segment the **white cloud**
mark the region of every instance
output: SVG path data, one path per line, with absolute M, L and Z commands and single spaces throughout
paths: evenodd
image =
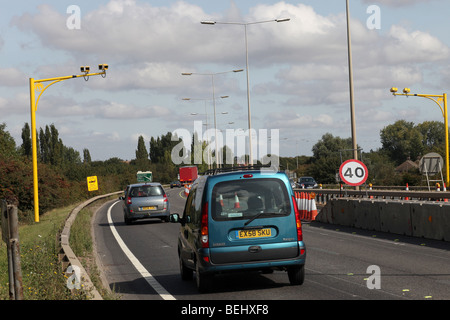
M 197 44 L 204 36 L 205 29 L 201 27 L 198 18 L 205 15 L 200 7 L 183 2 L 178 2 L 170 7 L 155 7 L 134 1 L 123 1 L 113 0 L 95 10 L 82 15 L 80 29 L 71 30 L 66 27 L 66 16 L 48 5 L 40 5 L 38 15 L 24 14 L 13 19 L 13 24 L 23 31 L 31 31 L 37 34 L 44 45 L 76 54 L 92 54 L 105 57 L 112 57 L 126 64 L 145 61 L 175 61 L 192 59 L 191 53 L 196 54 L 201 53 L 200 48 L 195 49 L 191 44 Z
M 96 138 L 102 140 L 106 142 L 120 142 L 122 139 L 119 133 L 115 131 L 109 133 L 105 133 L 97 131 L 93 131 L 95 132 L 91 132 L 92 136 Z
M 0 86 L 18 86 L 22 85 L 27 82 L 28 78 L 27 77 L 23 72 L 16 68 L 10 67 L 6 68 L 0 68 Z
M 398 63 L 430 62 L 448 59 L 450 56 L 450 49 L 438 39 L 428 33 L 419 30 L 411 32 L 408 32 L 405 28 L 393 25 L 390 29 L 387 40 L 383 47 L 383 51 L 386 62 L 395 64 Z
M 301 128 L 303 129 L 308 128 L 312 128 L 325 126 L 329 126 L 333 125 L 333 119 L 330 115 L 324 114 L 318 114 L 314 116 L 310 115 L 301 115 L 292 110 L 287 111 L 282 113 L 270 113 L 266 115 L 265 120 L 266 124 L 266 128 L 289 129 Z
M 8 116 L 16 114 L 30 114 L 30 100 L 28 92 L 26 93 L 22 92 L 15 95 L 11 98 L 0 97 L 0 112 L 2 112 L 2 116 Z
M 84 108 L 90 108 L 95 117 L 106 119 L 119 119 L 123 120 L 132 119 L 139 119 L 154 118 L 152 119 L 167 117 L 171 115 L 171 111 L 166 108 L 159 106 L 152 106 L 140 107 L 130 104 L 126 104 L 118 103 L 113 101 L 109 102 L 105 101 L 98 105 L 97 106 L 95 100 L 93 104 L 87 103 Z
M 201 25 L 200 21 L 209 17 L 199 6 L 180 1 L 169 7 L 154 7 L 148 4 L 132 1 L 123 1 L 113 0 L 95 10 L 82 15 L 80 30 L 69 30 L 66 26 L 66 16 L 48 5 L 40 5 L 38 14 L 32 15 L 27 13 L 13 19 L 12 24 L 24 31 L 30 31 L 38 35 L 44 45 L 69 52 L 74 55 L 87 54 L 110 58 L 123 64 L 162 63 L 191 63 L 204 62 L 241 64 L 244 59 L 244 38 L 242 26 L 222 25 L 209 26 Z M 258 21 L 283 17 L 291 18 L 290 22 L 257 24 L 248 27 L 249 49 L 253 62 L 257 62 L 263 57 L 265 61 L 280 62 L 279 58 L 287 55 L 298 60 L 298 55 L 292 53 L 292 49 L 311 50 L 320 40 L 325 47 L 339 44 L 335 34 L 336 22 L 335 18 L 321 16 L 315 12 L 313 8 L 302 4 L 293 5 L 280 2 L 272 5 L 258 5 L 252 8 L 248 16 L 242 18 L 244 22 Z M 214 16 L 215 20 L 222 21 L 228 17 Z
M 322 5 L 280 2 L 261 4 L 253 3 L 245 15 L 240 3 L 232 3 L 228 12 L 211 14 L 194 1 L 189 2 L 181 1 L 157 6 L 152 1 L 111 0 L 91 11 L 81 6 L 81 30 L 69 30 L 66 26 L 67 13 L 58 6 L 39 5 L 35 13 L 24 13 L 12 19 L 11 24 L 19 29 L 18 34 L 27 36 L 18 39 L 18 43 L 32 43 L 33 55 L 42 51 L 47 57 L 34 64 L 28 63 L 36 77 L 49 77 L 77 73 L 80 63 L 109 63 L 106 80 L 93 76 L 86 85 L 82 79 L 67 82 L 70 90 L 59 85 L 44 95 L 39 106 L 38 115 L 47 118 L 71 116 L 71 119 L 86 126 L 98 123 L 105 126 L 120 125 L 120 133 L 108 133 L 110 128 L 100 128 L 91 136 L 85 135 L 84 139 L 99 137 L 101 142 L 107 139 L 129 143 L 128 138 L 137 141 L 136 134 L 159 135 L 178 127 L 191 127 L 193 118 L 187 117 L 189 108 L 203 111 L 203 104 L 196 105 L 180 102 L 182 97 L 199 98 L 210 96 L 211 83 L 209 77 L 183 77 L 180 72 L 216 72 L 245 67 L 244 26 L 222 25 L 200 25 L 201 20 L 248 22 L 290 17 L 290 22 L 256 24 L 248 27 L 251 99 L 253 115 L 253 127 L 282 128 L 296 132 L 298 128 L 312 128 L 314 132 L 342 130 L 348 121 L 349 91 L 345 7 L 326 15 L 318 14 Z M 402 26 L 394 25 L 389 28 L 383 15 L 383 30 L 378 32 L 367 28 L 365 21 L 352 18 L 353 71 L 358 118 L 370 122 L 372 127 L 390 122 L 395 118 L 405 115 L 404 110 L 384 107 L 393 98 L 389 91 L 390 86 L 415 87 L 425 84 L 441 88 L 435 77 L 430 80 L 429 75 L 436 75 L 445 85 L 450 78 L 449 64 L 450 50 L 441 37 L 413 22 L 402 20 Z M 7 116 L 21 114 L 29 118 L 29 99 L 24 71 L 28 72 L 23 65 L 2 65 L 0 69 L 0 85 L 4 93 L 0 99 L 0 111 L 8 110 Z M 230 95 L 235 100 L 223 103 L 232 117 L 245 119 L 246 111 L 245 73 L 220 76 L 215 79 L 216 93 Z M 395 7 L 431 2 L 424 0 L 363 0 L 368 4 L 381 4 L 392 8 L 383 8 L 383 14 Z M 26 88 L 19 93 L 10 89 L 21 84 Z M 0 36 L 0 49 L 3 53 L 8 44 L 3 43 Z M 151 123 L 144 130 L 141 120 Z M 31 52 L 23 49 L 21 55 Z M 417 114 L 407 113 L 411 118 Z
M 393 7 L 398 7 L 409 6 L 420 3 L 427 3 L 435 0 L 363 0 L 364 3 L 371 4 L 380 4 Z
M 136 143 L 136 146 L 139 138 L 141 135 L 144 139 L 144 141 L 150 141 L 151 137 L 145 133 L 141 133 L 143 132 L 139 133 L 135 133 L 130 135 L 129 140 L 132 144 Z M 146 148 L 148 149 L 148 147 L 146 144 Z
M 0 112 L 2 112 L 2 113 L 7 111 L 8 107 L 8 103 L 7 99 L 6 99 L 2 97 L 0 97 Z
M 80 30 L 69 30 L 65 25 L 65 16 L 46 4 L 39 6 L 39 13 L 35 15 L 25 14 L 12 20 L 20 29 L 35 32 L 44 44 L 70 53 L 75 56 L 89 54 L 109 63 L 111 76 L 108 82 L 98 82 L 93 86 L 111 90 L 124 89 L 153 89 L 168 92 L 184 85 L 179 73 L 187 67 L 207 62 L 232 65 L 242 67 L 245 61 L 243 27 L 230 25 L 207 26 L 199 24 L 200 20 L 209 18 L 220 21 L 238 15 L 230 12 L 227 17 L 217 16 L 210 17 L 198 6 L 180 1 L 169 7 L 157 7 L 131 0 L 125 1 L 112 0 L 105 5 L 83 15 Z M 246 22 L 268 20 L 287 17 L 292 21 L 280 23 L 265 23 L 248 26 L 250 67 L 293 63 L 287 75 L 279 76 L 286 81 L 340 81 L 345 78 L 347 58 L 345 27 L 345 17 L 341 15 L 320 16 L 311 6 L 301 4 L 295 5 L 280 2 L 269 5 L 260 4 L 251 8 L 248 16 L 241 18 Z M 355 21 L 352 28 L 355 67 L 363 69 L 390 64 L 398 64 L 403 67 L 407 64 L 448 59 L 450 52 L 448 47 L 435 37 L 423 31 L 408 32 L 404 27 L 393 26 L 387 35 L 382 36 L 367 29 L 363 22 Z

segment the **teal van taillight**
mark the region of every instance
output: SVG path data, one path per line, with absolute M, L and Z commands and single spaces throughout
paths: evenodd
M 203 248 L 207 248 L 209 247 L 208 228 L 208 202 L 205 202 L 202 208 L 201 219 L 201 243 Z

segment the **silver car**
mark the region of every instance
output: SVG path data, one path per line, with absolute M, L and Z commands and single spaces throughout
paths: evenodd
M 159 183 L 139 183 L 127 186 L 124 197 L 120 197 L 123 201 L 124 219 L 125 223 L 129 224 L 138 219 L 158 218 L 165 222 L 169 221 L 170 209 L 168 198 L 161 184 Z

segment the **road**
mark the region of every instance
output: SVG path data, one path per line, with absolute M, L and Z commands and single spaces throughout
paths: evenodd
M 118 200 L 106 203 L 97 213 L 93 222 L 97 252 L 102 264 L 101 268 L 110 286 L 124 300 L 155 300 L 170 299 L 195 301 L 218 300 L 236 301 L 251 300 L 428 300 L 450 299 L 450 243 L 361 230 L 330 225 L 314 222 L 303 222 L 304 241 L 307 247 L 307 257 L 305 283 L 301 286 L 290 286 L 286 272 L 276 271 L 271 274 L 246 274 L 224 275 L 216 277 L 214 290 L 206 294 L 199 294 L 193 281 L 182 281 L 179 274 L 177 251 L 177 236 L 179 224 L 161 222 L 157 220 L 143 220 L 132 225 L 125 225 L 123 221 L 122 203 Z M 182 213 L 185 199 L 182 189 L 167 189 L 172 212 Z

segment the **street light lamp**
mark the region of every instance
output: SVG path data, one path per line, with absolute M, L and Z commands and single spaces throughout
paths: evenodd
M 214 111 L 214 120 L 215 132 L 216 162 L 216 166 L 218 169 L 219 161 L 219 153 L 217 139 L 217 135 L 216 114 L 216 104 L 215 99 L 216 101 L 215 95 L 214 76 L 216 75 L 228 73 L 232 72 L 234 73 L 241 72 L 244 70 L 242 69 L 235 69 L 235 70 L 213 73 L 200 73 L 184 72 L 180 74 L 187 76 L 196 75 L 204 75 L 211 76 L 212 84 L 212 96 Z M 222 96 L 224 98 L 229 96 Z
M 31 124 L 32 140 L 33 175 L 34 195 L 34 208 L 35 222 L 39 222 L 39 208 L 38 185 L 37 155 L 36 118 L 37 105 L 41 96 L 47 88 L 54 84 L 65 80 L 82 77 L 88 82 L 90 76 L 101 75 L 102 77 L 106 77 L 106 71 L 108 68 L 108 64 L 99 64 L 98 67 L 100 72 L 94 73 L 90 73 L 90 66 L 81 66 L 80 70 L 83 74 L 79 75 L 75 75 L 36 80 L 33 78 L 29 78 L 30 94 Z M 35 95 L 36 91 L 40 91 L 37 100 Z M 43 82 L 51 82 L 44 87 Z
M 249 25 L 265 23 L 272 22 L 285 22 L 290 21 L 290 18 L 284 18 L 280 19 L 276 19 L 260 21 L 246 23 L 238 22 L 228 22 L 206 21 L 201 21 L 201 24 L 211 25 L 220 24 L 231 24 L 244 26 L 245 36 L 246 63 L 247 88 L 248 117 L 249 137 L 249 165 L 253 165 L 252 137 L 251 129 L 252 131 L 251 118 L 250 96 L 249 83 L 249 75 L 248 52 L 247 26 Z
M 448 123 L 447 100 L 447 96 L 446 92 L 441 95 L 419 94 L 411 94 L 409 88 L 404 88 L 402 93 L 397 93 L 399 88 L 393 87 L 389 90 L 395 96 L 399 95 L 404 96 L 412 96 L 423 97 L 431 100 L 435 102 L 439 107 L 441 111 L 444 118 L 445 134 L 446 159 L 446 185 L 448 188 L 450 179 L 449 164 L 449 140 Z M 440 105 L 442 101 L 443 105 Z

